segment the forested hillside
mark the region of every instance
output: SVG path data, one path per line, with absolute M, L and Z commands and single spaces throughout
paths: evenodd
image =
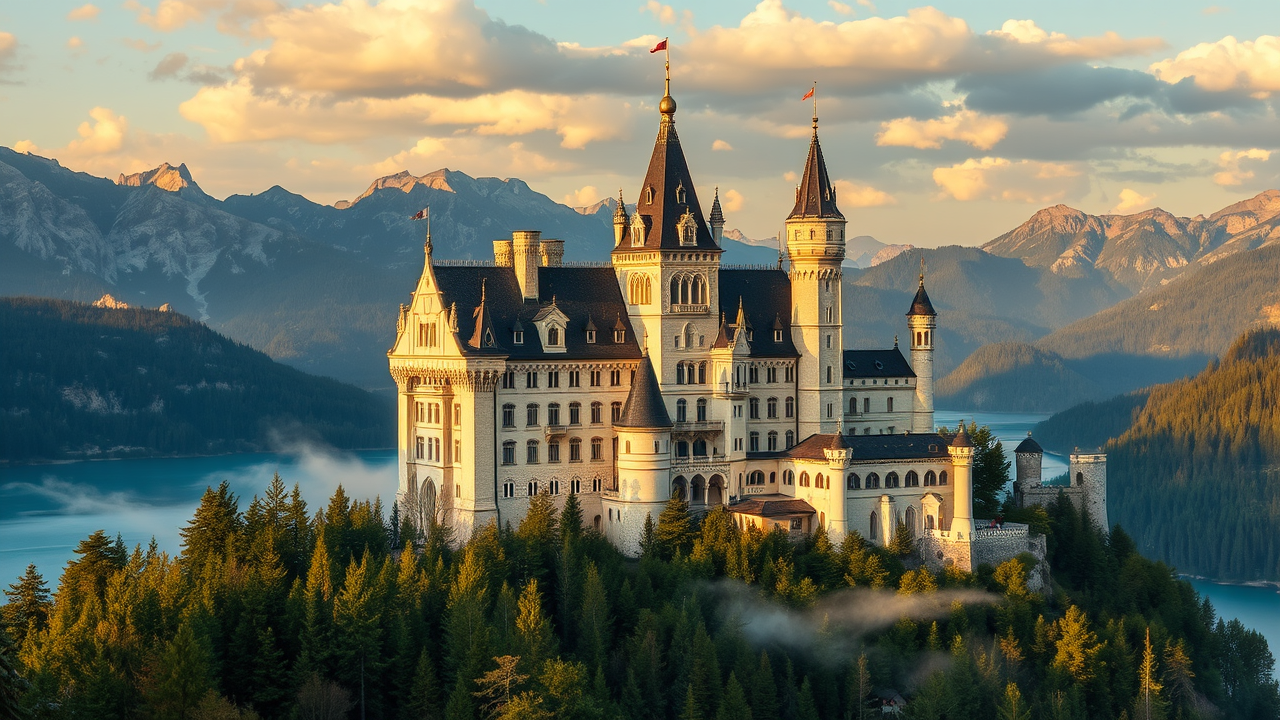
M 1248 332 L 1226 351 L 1222 360 L 1192 378 L 1103 402 L 1085 404 L 1053 416 L 1035 429 L 1037 439 L 1048 448 L 1061 450 L 1105 444 L 1109 460 L 1109 498 L 1111 518 L 1129 528 L 1142 552 L 1175 565 L 1180 571 L 1227 580 L 1280 580 L 1280 329 Z
M 421 534 L 376 503 L 350 501 L 341 488 L 315 516 L 278 478 L 244 510 L 225 485 L 208 491 L 184 533 L 184 549 L 177 559 L 143 547 L 129 551 L 100 531 L 81 542 L 52 595 L 35 567 L 10 588 L 3 611 L 16 644 L 10 651 L 0 630 L 0 666 L 16 665 L 15 676 L 0 675 L 0 714 L 7 698 L 45 718 L 420 718 L 528 720 L 667 719 L 761 720 L 880 717 L 883 702 L 905 696 L 907 717 L 937 719 L 1275 718 L 1280 709 L 1273 660 L 1262 635 L 1216 618 L 1212 607 L 1164 566 L 1140 557 L 1121 530 L 1107 539 L 1064 502 L 1028 518 L 1047 533 L 1054 588 L 1048 597 L 1027 591 L 1029 556 L 972 574 L 914 569 L 915 559 L 869 546 L 854 534 L 835 547 L 821 531 L 795 545 L 780 531 L 740 530 L 722 507 L 697 522 L 676 499 L 646 529 L 640 561 L 625 560 L 602 536 L 583 528 L 576 496 L 558 514 L 549 495 L 537 496 L 518 527 L 487 525 L 455 552 L 437 524 Z
M 79 458 L 201 454 L 263 450 L 280 441 L 309 440 L 346 448 L 390 446 L 394 437 L 394 415 L 387 400 L 328 378 L 316 377 L 276 363 L 262 353 L 220 335 L 182 314 L 143 309 L 109 309 L 68 301 L 31 298 L 0 298 L 0 333 L 5 349 L 0 355 L 0 411 L 5 418 L 0 440 L 0 461 L 17 462 Z

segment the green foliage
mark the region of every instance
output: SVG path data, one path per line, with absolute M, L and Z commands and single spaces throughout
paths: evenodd
M 1054 588 L 1051 598 L 1027 591 L 1027 559 L 1014 559 L 979 575 L 911 567 L 853 534 L 834 547 L 822 532 L 794 544 L 784 533 L 737 528 L 722 509 L 710 512 L 698 526 L 688 517 L 686 553 L 678 544 L 634 562 L 590 530 L 569 538 L 553 507 L 542 507 L 518 530 L 483 527 L 455 550 L 429 532 L 425 550 L 394 550 L 380 507 L 336 491 L 323 512 L 294 524 L 300 505 L 277 478 L 242 514 L 229 490 L 212 490 L 187 528 L 185 553 L 175 560 L 151 548 L 129 552 L 101 531 L 82 541 L 49 605 L 37 572 L 29 570 L 11 589 L 5 616 L 46 612 L 44 623 L 30 622 L 21 648 L 0 647 L 0 709 L 9 697 L 39 717 L 339 718 L 428 719 L 534 718 L 672 720 L 676 718 L 867 718 L 879 715 L 879 693 L 901 688 L 913 717 L 1134 718 L 1139 695 L 1155 686 L 1168 716 L 1274 717 L 1280 706 L 1271 653 L 1260 636 L 1235 622 L 1225 623 L 1165 566 L 1145 560 L 1119 530 L 1108 539 L 1066 501 L 1043 509 Z M 748 615 L 786 622 L 788 636 L 760 647 L 743 622 Z M 908 604 L 950 603 L 925 618 L 901 618 L 893 592 L 930 594 Z M 967 606 L 948 593 L 958 588 L 988 592 L 989 602 Z M 289 569 L 277 547 L 296 556 L 299 572 Z M 2 674 L 7 660 L 18 673 Z
M 393 444 L 394 418 L 385 401 L 363 390 L 275 363 L 268 356 L 218 334 L 206 326 L 180 314 L 142 309 L 107 309 L 76 302 L 25 298 L 0 298 L 0 337 L 5 338 L 5 352 L 0 355 L 0 375 L 10 379 L 6 401 L 10 410 L 0 442 L 0 459 L 22 462 L 71 458 L 207 454 L 265 450 L 272 446 L 274 433 L 303 434 L 303 438 L 345 448 L 384 447 Z

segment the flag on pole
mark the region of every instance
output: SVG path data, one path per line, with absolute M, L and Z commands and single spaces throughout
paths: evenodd
M 816 87 L 811 89 L 802 97 L 802 101 L 807 100 L 813 96 L 815 92 Z
M 429 212 L 429 208 L 424 208 L 411 217 L 411 220 L 418 220 L 427 219 Z
M 668 46 L 668 39 L 664 38 L 663 40 L 659 42 L 650 50 L 651 54 L 661 51 L 666 50 Z

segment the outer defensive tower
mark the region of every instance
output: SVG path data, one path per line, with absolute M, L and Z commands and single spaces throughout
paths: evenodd
M 923 259 L 922 261 L 919 286 L 907 315 L 910 338 L 910 346 L 912 369 L 916 375 L 916 388 L 912 429 L 916 433 L 932 432 L 934 428 L 933 379 L 933 363 L 934 335 L 937 324 L 937 315 L 925 289 Z

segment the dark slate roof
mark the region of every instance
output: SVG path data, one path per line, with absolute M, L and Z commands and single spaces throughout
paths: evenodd
M 794 208 L 788 218 L 819 218 L 844 219 L 836 204 L 836 191 L 829 178 L 817 133 L 817 120 L 815 116 L 810 147 Z
M 700 208 L 693 181 L 674 124 L 674 111 L 663 115 L 655 145 L 644 181 L 640 189 L 634 211 L 646 219 L 647 229 L 644 246 L 635 248 L 631 247 L 631 225 L 627 225 L 622 241 L 612 252 L 621 254 L 658 249 L 696 249 L 706 251 L 723 252 L 714 241 Z M 687 209 L 696 221 L 696 246 L 681 247 L 677 225 Z M 651 187 L 654 191 L 653 203 L 647 202 L 647 191 Z M 679 202 L 678 191 L 681 187 L 685 192 L 685 203 Z
M 619 419 L 613 422 L 613 427 L 636 428 L 672 428 L 673 424 L 667 411 L 649 356 L 646 352 L 642 358 Z
M 1015 449 L 1015 453 L 1028 453 L 1043 454 L 1043 448 L 1032 438 L 1030 432 L 1028 435 Z
M 844 350 L 843 355 L 844 363 L 843 374 L 844 379 L 875 378 L 913 378 L 915 374 L 899 349 L 895 347 L 891 349 L 877 350 Z
M 514 359 L 554 358 L 573 359 L 639 359 L 641 354 L 638 342 L 630 328 L 625 305 L 614 271 L 610 268 L 554 267 L 539 268 L 539 302 L 525 303 L 513 270 L 509 267 L 444 265 L 433 269 L 446 306 L 457 304 L 458 335 L 466 352 L 474 354 L 505 354 Z M 565 352 L 545 353 L 532 319 L 550 304 L 553 297 L 557 308 L 568 317 L 565 339 Z M 480 305 L 482 285 L 485 293 L 485 309 L 495 333 L 497 347 L 478 349 L 468 344 L 476 335 L 476 309 Z M 597 332 L 595 344 L 586 343 L 586 329 L 591 318 L 620 317 L 627 329 L 625 342 L 616 343 L 612 332 Z M 518 323 L 524 328 L 524 345 L 514 345 L 512 328 Z
M 814 508 L 804 500 L 780 494 L 750 496 L 728 506 L 729 512 L 767 518 L 800 515 L 811 515 L 816 512 Z
M 718 223 L 720 226 L 724 226 L 724 218 L 720 202 L 718 196 L 718 188 L 717 186 L 713 199 L 713 204 L 710 212 L 709 223 L 714 226 Z
M 950 459 L 948 448 L 952 439 L 935 433 L 916 434 L 868 435 L 846 434 L 843 439 L 854 461 L 873 460 Z M 830 448 L 834 434 L 813 434 L 787 451 L 773 452 L 747 453 L 748 459 L 790 458 L 795 459 L 826 460 L 825 450 Z
M 918 289 L 907 316 L 938 316 L 926 292 L 922 275 Z
M 950 445 L 957 448 L 974 447 L 968 435 L 963 420 L 958 425 L 958 433 L 954 436 Z
M 729 323 L 736 322 L 740 301 L 747 320 L 748 328 L 753 328 L 750 357 L 799 357 L 792 340 L 789 323 L 791 316 L 791 289 L 788 274 L 780 269 L 724 269 L 719 272 L 719 309 Z M 775 342 L 773 329 L 778 319 L 782 325 L 782 342 Z

